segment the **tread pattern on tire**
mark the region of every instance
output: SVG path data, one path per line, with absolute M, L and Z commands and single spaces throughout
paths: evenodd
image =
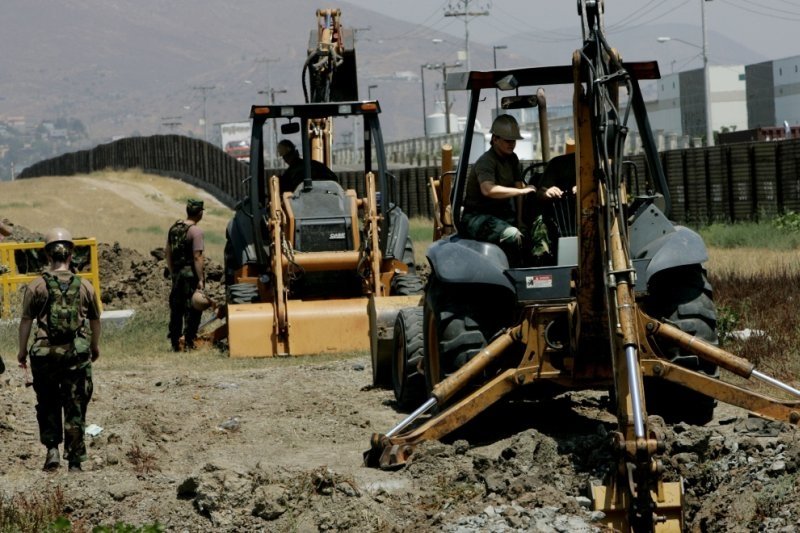
M 420 405 L 425 398 L 425 382 L 424 375 L 417 370 L 424 356 L 423 323 L 423 307 L 418 307 L 401 309 L 395 322 L 394 337 L 395 348 L 393 352 L 392 373 L 392 382 L 396 399 L 401 409 L 412 409 Z
M 234 304 L 253 303 L 259 300 L 258 286 L 251 283 L 237 283 L 239 284 L 234 284 L 227 287 L 227 297 L 228 303 Z
M 424 293 L 424 283 L 418 275 L 414 274 L 398 274 L 392 277 L 390 291 L 392 295 L 406 296 L 420 294 Z
M 430 353 L 425 352 L 425 375 L 426 387 L 428 394 L 436 383 L 462 366 L 487 345 L 487 341 L 502 327 L 505 314 L 497 310 L 505 308 L 498 301 L 495 306 L 490 306 L 485 303 L 491 300 L 480 296 L 478 287 L 443 287 L 439 281 L 432 277 L 426 290 L 424 326 L 425 341 L 426 347 L 430 341 L 427 336 L 431 334 L 428 327 L 429 320 L 435 321 L 439 356 L 440 376 L 432 376 L 431 368 Z
M 691 265 L 659 273 L 650 280 L 650 293 L 644 304 L 645 311 L 657 318 L 674 325 L 683 331 L 715 345 L 719 343 L 716 330 L 716 312 L 712 297 L 712 288 L 701 265 Z M 703 425 L 712 419 L 717 400 L 679 385 L 655 379 L 646 381 L 646 398 L 648 409 L 652 414 L 659 414 L 669 422 L 682 421 L 697 425 Z M 719 377 L 719 370 L 717 366 L 696 356 L 684 353 L 678 346 L 662 346 L 665 356 L 675 363 L 713 377 Z

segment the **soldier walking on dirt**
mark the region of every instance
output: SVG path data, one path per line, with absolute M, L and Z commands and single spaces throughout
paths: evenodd
M 178 220 L 169 229 L 165 253 L 165 257 L 172 284 L 169 300 L 170 316 L 168 335 L 173 351 L 181 351 L 180 339 L 183 334 L 185 350 L 195 349 L 195 341 L 201 318 L 201 311 L 195 310 L 191 304 L 191 297 L 196 290 L 204 291 L 204 238 L 202 229 L 197 226 L 203 216 L 204 204 L 202 200 L 188 199 L 186 206 L 186 220 Z
M 92 284 L 70 271 L 74 243 L 70 233 L 62 228 L 54 228 L 46 234 L 44 247 L 50 267 L 39 277 L 29 283 L 24 294 L 19 331 L 19 349 L 17 357 L 20 367 L 27 369 L 27 360 L 29 356 L 37 402 L 36 409 L 41 442 L 47 449 L 44 470 L 52 470 L 60 467 L 59 444 L 64 441 L 64 456 L 68 462 L 70 471 L 81 471 L 81 463 L 87 459 L 84 438 L 86 411 L 93 392 L 92 363 L 99 358 L 100 320 L 99 305 Z M 34 320 L 38 323 L 35 338 L 29 352 L 27 346 Z M 89 320 L 90 339 L 86 337 L 85 322 Z
M 467 237 L 499 245 L 505 252 L 511 264 L 518 264 L 531 253 L 537 255 L 548 252 L 544 228 L 523 228 L 522 197 L 537 190 L 531 186 L 524 186 L 521 176 L 520 161 L 514 152 L 516 141 L 522 139 L 517 121 L 513 116 L 505 114 L 498 117 L 492 122 L 490 148 L 475 163 L 467 179 L 464 204 L 464 212 L 461 218 L 461 233 Z

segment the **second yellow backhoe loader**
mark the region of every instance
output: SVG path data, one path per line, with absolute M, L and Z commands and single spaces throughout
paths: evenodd
M 422 307 L 404 309 L 397 317 L 394 367 L 401 389 L 422 377 L 427 398 L 411 404 L 412 413 L 385 434 L 374 434 L 364 460 L 367 465 L 392 470 L 412 460 L 418 443 L 443 438 L 491 406 L 524 387 L 543 392 L 591 389 L 610 390 L 618 427 L 608 443 L 618 459 L 606 483 L 590 488 L 594 509 L 603 512 L 609 530 L 641 533 L 683 531 L 683 483 L 662 478 L 664 442 L 649 414 L 701 424 L 711 420 L 717 400 L 790 424 L 800 424 L 800 390 L 757 371 L 751 363 L 717 347 L 715 310 L 704 267 L 708 251 L 698 234 L 669 220 L 669 191 L 650 129 L 639 81 L 660 77 L 656 62 L 625 63 L 607 42 L 603 29 L 603 1 L 579 0 L 584 45 L 572 55 L 572 65 L 450 74 L 447 89 L 471 92 L 465 136 L 471 138 L 480 106 L 495 89 L 515 92 L 501 104 L 508 112 L 537 105 L 536 88 L 552 85 L 572 85 L 576 154 L 548 160 L 539 179 L 567 171 L 576 187 L 571 215 L 576 234 L 558 238 L 558 255 L 550 266 L 512 266 L 499 246 L 459 236 L 460 217 L 469 163 L 469 142 L 465 144 L 446 204 L 438 212 L 452 215 L 453 233 L 444 232 L 426 253 L 432 269 Z M 719 379 L 719 368 L 774 386 L 775 396 L 758 394 Z M 645 154 L 636 167 L 623 156 L 623 145 L 635 123 Z

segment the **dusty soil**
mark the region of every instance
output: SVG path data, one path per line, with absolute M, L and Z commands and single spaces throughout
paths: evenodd
M 599 516 L 588 509 L 587 486 L 601 478 L 610 464 L 605 445 L 615 427 L 604 392 L 584 391 L 541 401 L 523 400 L 502 403 L 445 442 L 422 444 L 408 467 L 390 472 L 363 467 L 362 458 L 373 432 L 386 432 L 403 418 L 390 391 L 372 388 L 368 355 L 362 353 L 339 359 L 317 357 L 247 361 L 230 360 L 214 349 L 159 357 L 142 353 L 142 361 L 122 369 L 101 359 L 95 366 L 95 390 L 87 422 L 103 429 L 89 441 L 89 460 L 83 473 L 42 472 L 44 449 L 38 442 L 33 391 L 24 386 L 21 373 L 12 364 L 14 338 L 2 339 L 2 356 L 10 368 L 0 378 L 0 489 L 6 498 L 61 492 L 64 511 L 77 531 L 120 522 L 137 525 L 159 522 L 169 531 L 329 531 L 564 532 L 597 531 Z M 746 412 L 722 406 L 715 421 L 702 428 L 681 424 L 663 427 L 668 445 L 664 457 L 667 479 L 685 478 L 688 529 L 699 532 L 748 531 L 792 532 L 800 529 L 799 467 L 800 441 L 794 429 L 749 417 Z M 106 308 L 139 308 L 165 301 L 167 288 L 157 252 L 149 257 L 116 245 L 102 245 L 100 252 Z M 212 292 L 221 296 L 219 265 L 210 264 Z

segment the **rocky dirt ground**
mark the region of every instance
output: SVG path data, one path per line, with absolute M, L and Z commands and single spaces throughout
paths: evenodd
M 12 364 L 0 380 L 0 491 L 6 499 L 33 498 L 55 493 L 77 532 L 102 524 L 162 524 L 168 531 L 301 531 L 587 532 L 599 530 L 598 514 L 588 509 L 587 487 L 601 478 L 610 463 L 604 446 L 615 427 L 604 392 L 574 392 L 543 401 L 524 400 L 502 403 L 445 442 L 420 445 L 411 463 L 401 470 L 389 472 L 364 467 L 361 460 L 373 432 L 386 432 L 404 417 L 390 391 L 372 388 L 368 355 L 359 354 L 337 359 L 327 357 L 234 361 L 213 350 L 157 358 L 146 354 L 129 368 L 107 367 L 102 358 L 95 366 L 95 390 L 87 422 L 103 429 L 89 440 L 89 460 L 83 473 L 42 472 L 44 450 L 38 443 L 33 394 Z M 684 478 L 687 504 L 687 530 L 699 532 L 800 531 L 799 473 L 800 447 L 797 432 L 787 426 L 750 417 L 743 411 L 721 405 L 713 422 L 702 428 L 683 424 L 664 426 L 667 448 L 664 457 L 666 479 Z M 106 308 L 140 308 L 165 300 L 167 287 L 157 253 L 149 257 L 117 246 L 102 244 L 99 252 Z M 220 266 L 210 265 L 212 292 L 221 297 Z M 2 356 L 8 365 L 15 354 L 13 337 L 2 339 Z

